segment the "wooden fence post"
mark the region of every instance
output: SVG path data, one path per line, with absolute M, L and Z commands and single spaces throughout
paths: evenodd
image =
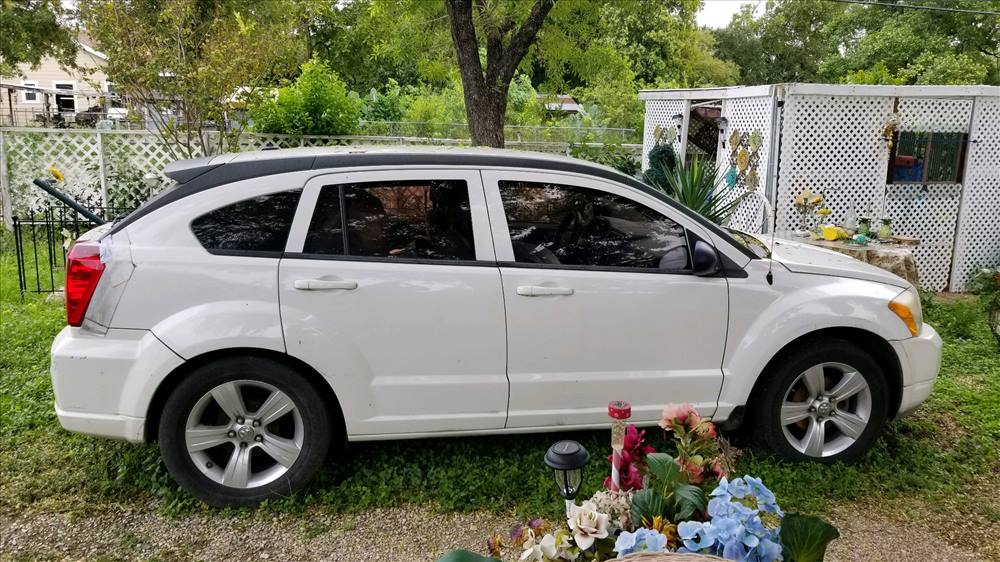
M 7 170 L 6 151 L 6 136 L 2 130 L 0 130 L 0 199 L 2 199 L 2 215 L 4 226 L 9 230 L 13 230 L 12 191 L 10 188 Z

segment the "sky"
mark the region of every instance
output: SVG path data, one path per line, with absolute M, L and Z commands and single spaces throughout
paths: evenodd
M 722 28 L 729 24 L 731 17 L 739 11 L 741 5 L 747 3 L 759 6 L 763 3 L 763 0 L 705 0 L 703 7 L 697 14 L 697 21 L 698 25 L 714 28 Z

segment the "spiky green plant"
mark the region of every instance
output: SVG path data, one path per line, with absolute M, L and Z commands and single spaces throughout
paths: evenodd
M 723 196 L 722 183 L 715 166 L 703 164 L 700 158 L 695 157 L 688 166 L 675 168 L 666 175 L 666 189 L 657 186 L 668 195 L 716 224 L 724 224 L 746 197 L 746 192 L 727 202 Z

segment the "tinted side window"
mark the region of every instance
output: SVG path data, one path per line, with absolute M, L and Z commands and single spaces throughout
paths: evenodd
M 304 247 L 305 253 L 375 257 L 444 260 L 475 260 L 471 212 L 467 184 L 460 180 L 415 180 L 411 181 L 375 182 L 325 186 L 321 191 Z
M 499 186 L 516 262 L 542 264 L 653 269 L 677 271 L 689 268 L 688 250 L 683 227 L 665 216 L 631 200 L 598 190 L 546 183 L 500 181 Z
M 252 251 L 283 252 L 301 191 L 298 189 L 254 197 L 225 206 L 200 216 L 190 223 L 192 230 L 201 244 L 209 251 Z

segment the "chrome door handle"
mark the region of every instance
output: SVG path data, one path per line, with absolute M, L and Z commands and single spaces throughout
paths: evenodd
M 294 281 L 293 285 L 295 289 L 300 290 L 355 290 L 358 286 L 357 282 L 353 281 L 327 280 L 319 279 L 299 279 Z
M 574 294 L 574 289 L 567 287 L 530 286 L 518 286 L 516 290 L 517 294 L 521 296 L 533 297 L 538 296 L 568 296 Z

